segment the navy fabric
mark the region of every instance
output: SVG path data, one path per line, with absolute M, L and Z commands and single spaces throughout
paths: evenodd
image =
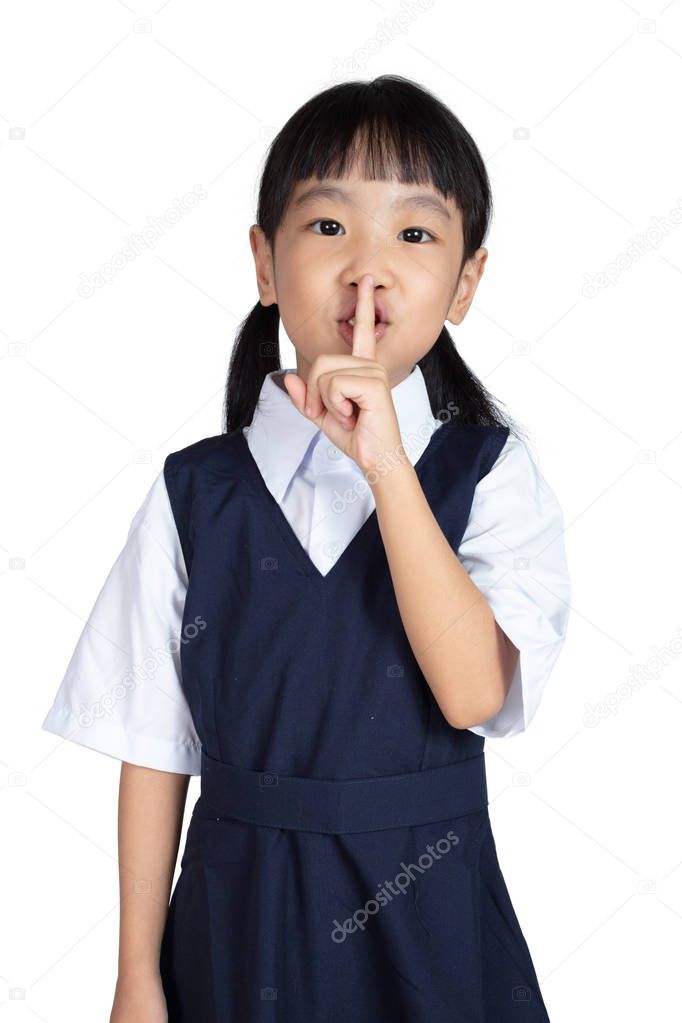
M 343 781 L 293 777 L 253 771 L 214 760 L 202 752 L 200 815 L 215 819 L 231 818 L 266 826 L 324 833 L 346 834 L 401 827 L 450 819 L 470 813 L 487 805 L 487 784 L 481 754 L 443 767 L 396 775 Z
M 499 866 L 488 813 L 482 736 L 448 725 L 413 655 L 402 624 L 376 515 L 373 511 L 326 576 L 315 567 L 265 484 L 241 431 L 207 438 L 166 457 L 165 480 L 188 571 L 181 652 L 183 686 L 202 745 L 201 795 L 194 807 L 161 945 L 161 970 L 170 1023 L 499 1023 L 548 1021 L 533 964 Z M 508 429 L 445 423 L 433 434 L 415 467 L 432 512 L 456 552 L 466 527 L 477 482 L 490 471 L 507 438 Z

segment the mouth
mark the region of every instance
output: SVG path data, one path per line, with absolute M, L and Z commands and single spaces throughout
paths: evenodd
M 339 320 L 339 330 L 342 337 L 348 346 L 352 348 L 353 344 L 354 322 L 347 320 Z M 387 322 L 375 321 L 375 338 L 376 342 L 380 341 L 383 336 L 390 325 Z
M 351 347 L 353 342 L 353 333 L 356 320 L 355 316 L 356 310 L 355 304 L 350 304 L 346 309 L 343 316 L 338 320 L 340 333 L 346 343 Z M 383 308 L 379 300 L 375 297 L 374 303 L 375 311 L 375 340 L 378 342 L 384 335 L 390 324 L 387 319 Z

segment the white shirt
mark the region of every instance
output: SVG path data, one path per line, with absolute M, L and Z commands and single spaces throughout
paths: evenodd
M 181 685 L 180 646 L 187 574 L 162 470 L 132 520 L 126 543 L 107 576 L 41 728 L 127 762 L 162 770 L 199 775 L 201 747 Z M 558 502 L 524 443 L 511 432 L 490 472 L 476 486 L 470 515 L 457 556 L 490 605 L 501 628 L 520 651 L 519 662 L 503 707 L 493 718 L 469 730 L 487 737 L 508 737 L 525 730 L 536 713 L 542 693 L 564 641 L 569 614 L 571 590 L 563 539 L 563 516 Z M 360 468 L 294 407 L 281 381 L 283 370 L 270 373 L 264 380 L 252 422 L 243 432 L 265 482 L 315 566 L 325 575 L 375 507 L 372 492 Z M 391 392 L 406 456 L 415 463 L 442 422 L 432 417 L 426 384 L 418 365 Z

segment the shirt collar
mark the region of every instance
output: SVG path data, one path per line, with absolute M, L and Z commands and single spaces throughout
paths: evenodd
M 266 484 L 276 500 L 281 502 L 292 479 L 309 449 L 326 435 L 296 409 L 284 387 L 275 381 L 288 371 L 295 372 L 295 368 L 272 371 L 267 374 L 263 382 L 251 424 L 243 429 L 250 449 Z M 425 381 L 419 365 L 415 364 L 410 374 L 391 389 L 391 395 L 396 412 L 403 445 L 410 462 L 414 465 L 425 449 L 433 433 L 442 424 L 433 417 Z M 335 464 L 337 469 L 347 460 L 349 471 L 362 471 L 350 457 L 340 452 Z

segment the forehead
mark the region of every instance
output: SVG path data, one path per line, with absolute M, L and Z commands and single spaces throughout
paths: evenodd
M 334 202 L 349 206 L 380 205 L 388 212 L 422 211 L 434 215 L 447 224 L 456 219 L 457 209 L 453 199 L 447 199 L 428 184 L 405 184 L 393 179 L 386 181 L 347 177 L 343 179 L 310 179 L 298 182 L 293 190 L 290 204 L 293 211 L 303 210 L 319 202 Z

